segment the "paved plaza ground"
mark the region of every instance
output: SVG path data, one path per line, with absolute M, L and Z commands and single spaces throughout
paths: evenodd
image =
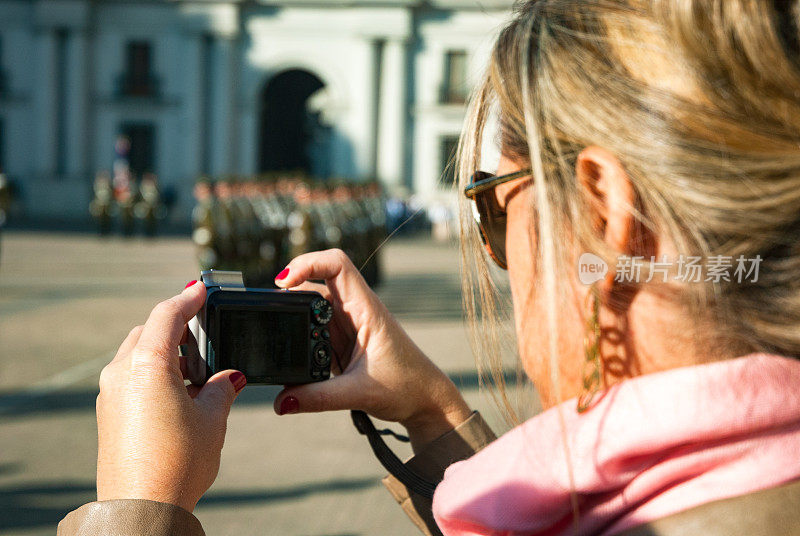
M 143 323 L 155 303 L 181 290 L 187 281 L 198 277 L 192 246 L 188 239 L 101 239 L 90 235 L 16 232 L 3 234 L 0 262 L 0 533 L 7 535 L 54 534 L 56 524 L 66 512 L 95 498 L 96 428 L 94 409 L 99 372 L 133 325 Z M 209 535 L 416 535 L 416 531 L 379 482 L 385 472 L 375 460 L 365 439 L 354 431 L 347 412 L 277 417 L 271 405 L 278 388 L 248 386 L 233 406 L 219 477 L 195 511 Z M 418 344 L 459 383 L 469 402 L 483 413 L 498 432 L 505 428 L 487 393 L 481 392 L 461 315 L 457 249 L 452 245 L 405 238 L 391 241 L 383 251 L 385 282 L 378 293 Z M 399 454 L 411 452 L 393 442 Z

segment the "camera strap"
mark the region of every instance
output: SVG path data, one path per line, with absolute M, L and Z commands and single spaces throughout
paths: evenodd
M 366 436 L 373 451 L 378 460 L 386 470 L 410 490 L 419 495 L 428 499 L 432 499 L 437 483 L 433 483 L 422 477 L 406 466 L 385 443 L 381 435 L 393 435 L 404 442 L 409 440 L 389 430 L 378 431 L 369 417 L 365 412 L 358 410 L 351 410 L 351 417 L 354 424 L 359 433 Z

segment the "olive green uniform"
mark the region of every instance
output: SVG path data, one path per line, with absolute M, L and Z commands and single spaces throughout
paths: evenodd
M 93 197 L 90 203 L 89 208 L 90 213 L 97 225 L 99 235 L 107 235 L 111 230 L 111 224 L 115 201 L 113 189 L 110 180 L 101 178 L 95 180 L 93 188 Z
M 219 257 L 219 238 L 218 229 L 214 217 L 216 210 L 216 201 L 210 198 L 200 202 L 193 208 L 192 217 L 194 230 L 192 236 L 194 242 L 197 248 L 197 256 L 201 269 L 206 270 L 217 268 Z

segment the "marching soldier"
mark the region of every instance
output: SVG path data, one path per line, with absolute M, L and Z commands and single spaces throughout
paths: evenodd
M 280 269 L 279 263 L 286 257 L 283 253 L 284 247 L 283 238 L 286 233 L 286 225 L 287 215 L 276 198 L 274 183 L 265 181 L 258 184 L 253 184 L 250 199 L 261 230 L 259 238 L 259 262 L 257 272 L 257 278 L 265 284 L 271 284 L 273 275 Z
M 312 216 L 311 197 L 311 191 L 307 184 L 300 184 L 295 187 L 294 194 L 295 205 L 294 209 L 290 214 L 287 220 L 288 240 L 288 257 L 293 258 L 310 251 L 313 251 L 314 237 L 315 232 L 314 227 L 314 221 Z
M 233 183 L 233 193 L 231 207 L 231 215 L 236 241 L 237 269 L 244 272 L 246 281 L 256 273 L 259 264 L 258 260 L 259 256 L 258 252 L 260 241 L 261 228 L 249 197 L 251 193 L 249 182 L 237 181 Z
M 333 193 L 333 197 L 341 231 L 343 236 L 342 249 L 358 268 L 360 267 L 358 263 L 359 251 L 362 245 L 358 244 L 359 238 L 359 228 L 358 215 L 355 211 L 355 206 L 352 201 L 349 187 L 343 183 L 335 187 Z
M 280 225 L 282 232 L 281 236 L 276 239 L 280 245 L 277 256 L 276 263 L 276 269 L 279 270 L 291 260 L 290 254 L 291 244 L 289 239 L 290 235 L 289 220 L 291 215 L 297 207 L 297 203 L 295 200 L 295 190 L 302 184 L 294 177 L 281 176 L 276 181 L 272 200 L 272 204 L 277 204 L 281 212 L 282 222 Z
M 192 236 L 197 248 L 198 260 L 202 270 L 216 269 L 219 256 L 217 251 L 219 235 L 214 218 L 216 207 L 211 183 L 205 178 L 201 178 L 196 182 L 193 193 L 197 203 L 192 212 L 192 218 L 194 230 Z
M 214 190 L 216 201 L 213 206 L 213 217 L 214 227 L 218 236 L 217 259 L 217 268 L 224 270 L 232 270 L 236 269 L 236 239 L 232 215 L 232 192 L 231 187 L 227 179 L 221 179 L 215 183 Z
M 217 181 L 213 190 L 207 180 L 199 180 L 194 191 L 198 203 L 193 214 L 194 240 L 198 245 L 198 257 L 203 268 L 242 270 L 247 284 L 270 285 L 275 274 L 293 258 L 309 251 L 340 247 L 363 272 L 369 284 L 376 285 L 380 277 L 379 264 L 374 253 L 385 236 L 385 214 L 380 189 L 377 185 L 348 185 L 340 182 L 332 189 L 322 183 L 313 185 L 293 177 L 282 176 L 257 183 L 253 181 L 234 183 L 225 179 Z
M 132 236 L 134 229 L 134 207 L 136 202 L 137 194 L 135 179 L 129 174 L 116 175 L 114 181 L 114 197 L 120 222 L 121 229 L 124 236 Z
M 131 143 L 127 136 L 121 135 L 116 140 L 114 149 L 113 172 L 113 190 L 123 235 L 132 236 L 134 228 L 134 207 L 137 195 L 135 180 L 130 167 L 129 156 Z
M 109 173 L 105 171 L 101 171 L 96 175 L 93 186 L 93 198 L 90 203 L 89 210 L 97 225 L 98 233 L 102 236 L 108 235 L 111 230 L 111 224 L 114 207 L 114 194 Z
M 288 236 L 288 223 L 289 215 L 295 208 L 293 197 L 282 202 L 277 191 L 277 185 L 271 187 L 266 185 L 265 203 L 268 211 L 271 215 L 272 229 L 272 238 L 275 250 L 275 257 L 273 267 L 269 269 L 271 275 L 276 273 L 286 265 L 290 260 L 288 251 L 289 247 Z
M 386 218 L 385 203 L 381 187 L 377 182 L 373 181 L 363 188 L 363 195 L 361 199 L 362 209 L 366 214 L 369 224 L 369 229 L 367 239 L 368 247 L 371 257 L 364 268 L 364 277 L 371 286 L 375 286 L 380 283 L 381 275 L 379 248 L 386 237 Z
M 331 196 L 329 190 L 321 185 L 316 185 L 312 190 L 312 201 L 311 205 L 312 221 L 314 229 L 314 237 L 312 248 L 318 250 L 334 248 L 341 248 L 342 244 L 342 235 L 336 215 L 335 210 L 330 200 Z
M 155 236 L 157 227 L 157 221 L 164 216 L 164 209 L 162 204 L 157 182 L 157 176 L 153 173 L 145 173 L 142 178 L 139 188 L 140 199 L 135 203 L 134 212 L 135 217 L 142 222 L 142 227 L 145 235 L 151 237 Z
M 345 235 L 350 246 L 346 251 L 357 268 L 362 269 L 367 259 L 372 252 L 368 238 L 369 238 L 370 223 L 367 215 L 360 204 L 358 198 L 358 186 L 354 185 L 340 187 L 341 202 L 340 209 L 347 223 Z

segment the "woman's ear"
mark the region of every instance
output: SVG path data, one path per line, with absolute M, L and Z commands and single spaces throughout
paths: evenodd
M 597 146 L 589 146 L 582 150 L 576 159 L 576 178 L 591 208 L 592 224 L 608 247 L 623 254 L 628 254 L 633 251 L 634 229 L 633 207 L 635 199 L 633 187 L 626 171 L 618 159 L 607 150 Z

